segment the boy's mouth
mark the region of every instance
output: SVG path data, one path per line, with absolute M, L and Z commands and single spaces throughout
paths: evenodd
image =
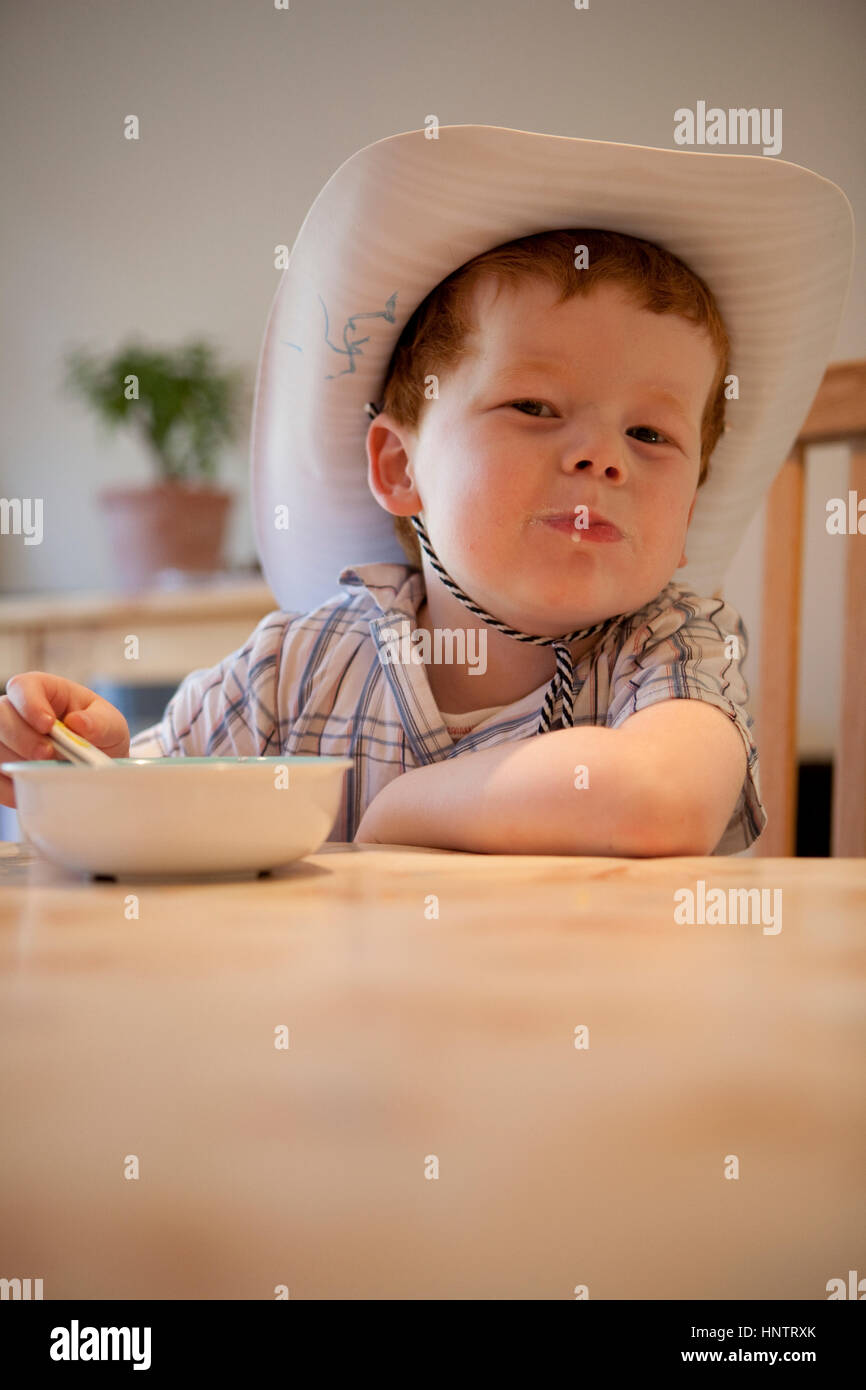
M 592 509 L 587 509 L 586 512 L 564 511 L 539 514 L 536 519 L 558 530 L 571 535 L 575 541 L 615 542 L 622 539 L 622 534 L 616 525 Z

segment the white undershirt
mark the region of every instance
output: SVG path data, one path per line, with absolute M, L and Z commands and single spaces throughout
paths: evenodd
M 483 709 L 466 712 L 450 713 L 440 710 L 442 718 L 451 737 L 461 737 L 470 732 L 484 720 L 496 714 L 506 706 L 500 705 Z

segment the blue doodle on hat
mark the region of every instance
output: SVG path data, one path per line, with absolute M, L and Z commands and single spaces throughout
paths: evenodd
M 394 311 L 398 292 L 394 292 L 387 301 L 384 310 L 357 314 L 350 316 L 343 327 L 342 336 L 344 346 L 340 347 L 331 342 L 328 337 L 328 316 L 327 309 L 320 295 L 318 296 L 325 315 L 325 341 L 332 350 L 349 358 L 348 365 L 341 373 L 327 374 L 325 379 L 332 379 L 337 376 L 356 372 L 354 359 L 360 352 L 362 346 L 369 338 L 357 339 L 348 335 L 356 333 L 356 323 L 363 319 L 383 318 L 390 323 L 397 321 Z

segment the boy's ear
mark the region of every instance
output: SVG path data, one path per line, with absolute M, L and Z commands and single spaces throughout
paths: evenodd
M 366 449 L 368 461 L 368 485 L 380 506 L 394 516 L 409 516 L 421 512 L 423 504 L 414 482 L 411 458 L 416 439 L 415 433 L 409 427 L 401 425 L 383 410 L 371 421 L 366 438 Z

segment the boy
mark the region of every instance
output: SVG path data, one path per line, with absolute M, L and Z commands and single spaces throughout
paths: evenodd
M 340 570 L 343 591 L 305 613 L 287 605 L 263 619 L 241 651 L 183 681 L 160 724 L 133 739 L 131 755 L 350 755 L 354 760 L 331 839 L 413 844 L 483 852 L 632 855 L 729 853 L 748 848 L 765 826 L 742 663 L 746 633 L 732 608 L 671 579 L 685 561 L 685 536 L 723 430 L 731 345 L 711 287 L 677 256 L 648 239 L 585 225 L 487 243 L 473 259 L 446 248 L 452 269 L 423 297 L 409 289 L 413 312 L 399 329 L 400 295 L 346 317 L 340 346 L 323 293 L 324 345 L 311 337 L 310 260 L 325 258 L 350 280 L 340 248 L 322 250 L 313 215 L 346 186 L 336 226 L 359 227 L 347 168 L 368 156 L 399 163 L 407 141 L 420 131 L 363 150 L 334 175 L 305 222 L 287 271 L 289 312 L 273 311 L 259 373 L 255 416 L 266 419 L 276 396 L 301 424 L 289 486 L 270 434 L 254 421 L 253 477 L 260 545 L 278 600 L 288 553 L 267 515 L 294 484 L 293 513 L 312 507 L 313 522 L 293 538 L 292 563 L 335 538 L 363 554 L 372 533 L 356 493 L 343 500 L 331 445 L 341 444 L 340 469 L 355 466 L 344 419 L 368 383 L 383 391 L 383 408 L 366 403 L 369 500 L 395 518 L 408 565 L 381 560 Z M 41 756 L 33 731 L 47 729 L 54 713 L 115 757 L 126 752 L 121 716 L 82 688 L 41 672 L 13 678 L 0 708 L 4 756 Z M 589 183 L 605 191 L 616 176 L 594 168 L 587 142 L 460 126 L 440 134 L 466 141 L 459 177 L 492 167 L 482 146 L 492 138 L 513 158 L 499 180 L 514 179 L 514 155 L 527 147 L 526 168 L 568 157 L 587 161 Z M 832 315 L 840 312 L 845 229 L 839 206 L 822 319 L 788 371 L 783 399 L 823 370 Z M 400 190 L 377 209 L 376 234 L 400 241 Z M 757 160 L 644 150 L 648 179 L 673 160 Z M 762 293 L 756 282 L 733 316 L 749 350 L 747 319 Z M 288 365 L 276 367 L 277 335 L 285 323 L 293 324 Z M 745 410 L 743 465 L 761 432 Z M 431 266 L 445 239 L 439 227 L 426 232 Z M 332 353 L 343 355 L 342 371 L 322 372 Z M 358 251 L 358 282 L 375 278 Z M 324 435 L 317 470 L 303 468 Z M 713 208 L 691 215 L 704 219 L 707 244 Z M 743 171 L 741 192 L 754 188 L 751 171 Z M 724 197 L 735 211 L 735 189 L 729 180 Z

